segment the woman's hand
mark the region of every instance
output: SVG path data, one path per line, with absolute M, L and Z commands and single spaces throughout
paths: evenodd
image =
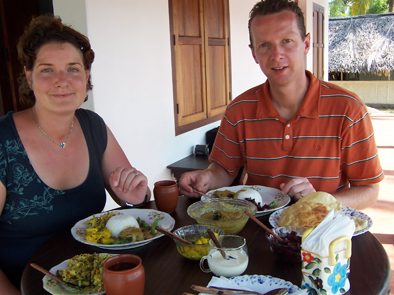
M 307 178 L 296 178 L 291 180 L 287 183 L 284 183 L 280 184 L 280 187 L 282 194 L 287 194 L 291 197 L 292 197 L 295 202 L 302 198 L 303 197 L 309 194 L 316 192 L 315 188 L 312 185 Z
M 139 204 L 143 202 L 147 191 L 148 181 L 146 176 L 139 171 L 133 167 L 119 167 L 112 171 L 109 179 L 111 188 L 116 195 L 121 199 L 129 203 L 134 204 Z

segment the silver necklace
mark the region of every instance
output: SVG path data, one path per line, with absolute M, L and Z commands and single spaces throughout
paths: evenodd
M 33 107 L 32 109 L 32 113 L 36 124 L 40 131 L 52 142 L 56 145 L 60 146 L 61 148 L 65 148 L 66 146 L 66 144 L 69 138 L 73 127 L 74 121 L 74 120 L 72 121 L 71 126 L 69 132 L 65 141 L 61 143 L 60 144 L 55 142 L 51 137 L 47 135 L 44 131 L 39 125 L 34 112 Z

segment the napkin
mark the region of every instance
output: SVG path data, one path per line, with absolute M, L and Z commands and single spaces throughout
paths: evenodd
M 280 286 L 272 284 L 268 282 L 263 284 L 258 284 L 254 285 L 249 283 L 247 287 L 243 285 L 239 285 L 230 280 L 225 277 L 221 276 L 222 277 L 212 277 L 211 281 L 208 283 L 207 287 L 213 287 L 228 288 L 238 290 L 254 291 L 260 293 L 264 294 L 265 293 L 275 289 L 280 288 Z M 290 294 L 297 295 L 307 295 L 309 290 L 305 289 L 304 290 L 298 291 L 292 293 Z
M 335 216 L 334 210 L 331 210 L 323 220 L 309 235 L 302 243 L 302 250 L 307 251 L 317 254 L 322 257 L 329 257 L 329 246 L 332 241 L 340 237 L 345 236 L 352 237 L 355 231 L 355 225 L 354 221 L 347 216 L 343 216 L 339 214 Z M 341 242 L 335 247 L 335 252 L 338 252 L 346 248 L 346 242 Z

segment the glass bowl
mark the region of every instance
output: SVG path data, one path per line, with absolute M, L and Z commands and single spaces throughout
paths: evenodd
M 222 229 L 226 235 L 231 234 L 236 234 L 240 232 L 244 227 L 249 218 L 250 217 L 243 212 L 247 211 L 254 215 L 257 211 L 256 205 L 251 202 L 245 200 L 233 199 L 214 199 L 210 200 L 200 201 L 195 203 L 189 206 L 187 210 L 188 215 L 197 221 L 197 223 L 207 225 L 216 226 Z M 239 215 L 233 219 L 215 219 L 202 218 L 203 215 L 209 213 L 214 214 L 218 212 L 228 212 L 235 213 Z
M 210 229 L 218 236 L 224 235 L 224 231 L 218 227 L 206 225 L 188 225 L 180 228 L 174 231 L 173 234 L 193 243 L 192 245 L 186 244 L 178 240 L 174 239 L 179 253 L 186 258 L 193 260 L 200 260 L 204 256 L 208 255 L 209 246 L 209 242 L 210 238 L 207 230 Z
M 270 244 L 270 248 L 273 253 L 275 257 L 284 262 L 299 262 L 302 260 L 301 255 L 301 240 L 303 232 L 307 229 L 306 227 L 296 226 L 285 226 L 281 227 L 273 228 L 272 231 L 284 240 L 284 243 L 279 242 L 273 235 L 266 231 L 266 237 Z

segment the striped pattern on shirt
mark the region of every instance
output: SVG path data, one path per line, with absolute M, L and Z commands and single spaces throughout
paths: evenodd
M 281 118 L 271 102 L 268 90 L 269 86 L 268 82 L 253 88 L 240 95 L 229 105 L 223 119 L 212 151 L 210 160 L 220 165 L 231 174 L 237 173 L 241 167 L 245 166 L 248 174 L 248 184 L 255 184 L 278 188 L 280 183 L 287 183 L 291 178 L 306 177 L 318 191 L 334 192 L 338 189 L 350 185 L 355 186 L 376 183 L 383 179 L 383 172 L 379 162 L 372 124 L 364 103 L 354 94 L 335 85 L 318 80 L 310 72 L 306 72 L 311 81 L 309 89 L 301 106 L 293 118 L 288 122 Z

